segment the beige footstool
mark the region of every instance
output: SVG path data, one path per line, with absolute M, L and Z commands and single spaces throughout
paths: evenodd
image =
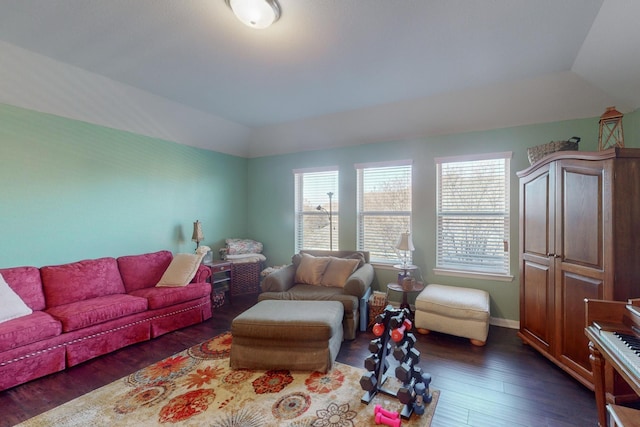
M 416 300 L 415 318 L 414 323 L 419 333 L 428 333 L 432 330 L 457 336 L 469 338 L 472 344 L 479 346 L 485 345 L 489 328 L 490 306 L 489 294 L 482 290 L 434 284 L 429 284 L 418 296 Z
M 343 338 L 342 320 L 344 313 L 343 304 L 335 301 L 308 301 L 264 300 L 234 318 L 231 325 L 232 341 L 230 359 L 230 366 L 235 369 L 239 368 L 256 369 L 280 369 L 327 372 L 332 366 L 339 351 Z

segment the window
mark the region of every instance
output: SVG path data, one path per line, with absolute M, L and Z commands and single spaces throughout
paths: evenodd
M 339 212 L 338 171 L 336 166 L 330 168 L 294 170 L 295 184 L 295 252 L 304 249 L 338 250 Z
M 366 164 L 356 164 L 357 176 L 357 244 L 358 250 L 369 251 L 371 262 L 388 263 L 398 262 L 399 256 L 394 247 L 401 233 L 411 231 L 412 187 L 412 167 L 410 159 L 401 161 Z
M 437 172 L 437 241 L 436 270 L 444 270 L 509 276 L 509 174 L 511 153 L 497 153 L 479 156 L 436 158 Z

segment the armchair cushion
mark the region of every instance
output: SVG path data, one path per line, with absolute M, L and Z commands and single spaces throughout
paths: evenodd
M 331 287 L 344 287 L 349 276 L 355 271 L 359 264 L 358 259 L 347 259 L 332 257 L 330 257 L 330 261 L 321 280 L 321 285 Z
M 328 266 L 330 261 L 330 257 L 317 257 L 307 254 L 303 254 L 299 265 L 296 270 L 295 281 L 297 283 L 313 285 L 320 285 L 325 271 Z

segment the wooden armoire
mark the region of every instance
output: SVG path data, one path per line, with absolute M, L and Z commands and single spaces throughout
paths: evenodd
M 525 170 L 518 172 L 520 196 L 519 212 L 520 230 L 519 236 L 520 262 L 520 338 L 586 386 L 593 390 L 593 376 L 589 358 L 588 341 L 585 335 L 585 298 L 623 301 L 640 296 L 640 149 L 614 148 L 598 152 L 563 151 L 550 154 Z M 620 402 L 637 397 L 610 368 L 607 373 L 607 396 L 610 401 Z

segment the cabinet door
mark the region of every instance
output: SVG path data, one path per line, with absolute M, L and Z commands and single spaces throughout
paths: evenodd
M 604 298 L 604 222 L 605 214 L 603 210 L 604 180 L 606 162 L 569 160 L 564 160 L 556 164 L 556 182 L 555 283 L 556 292 L 555 296 L 557 325 L 556 340 L 558 345 L 556 355 L 562 363 L 591 382 L 591 366 L 589 361 L 588 340 L 584 334 L 585 322 L 585 298 L 600 299 Z
M 553 290 L 554 268 L 553 260 L 554 244 L 553 234 L 555 220 L 553 216 L 555 199 L 553 198 L 555 177 L 549 170 L 553 170 L 553 165 L 546 165 L 531 175 L 520 180 L 520 271 L 521 283 L 520 316 L 520 333 L 522 338 L 540 351 L 551 353 L 554 329 L 554 294 Z

